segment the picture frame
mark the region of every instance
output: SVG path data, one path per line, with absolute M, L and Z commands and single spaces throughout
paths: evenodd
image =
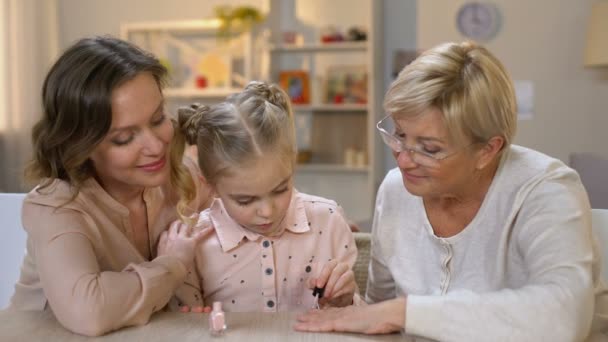
M 308 72 L 303 70 L 284 70 L 279 72 L 279 84 L 285 91 L 293 104 L 310 104 L 310 84 Z
M 368 73 L 365 65 L 353 65 L 351 66 L 333 66 L 328 68 L 325 79 L 325 103 L 330 104 L 341 104 L 345 103 L 352 104 L 366 104 L 368 95 Z

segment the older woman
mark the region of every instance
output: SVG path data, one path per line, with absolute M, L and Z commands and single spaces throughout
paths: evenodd
M 99 335 L 125 326 L 145 324 L 153 313 L 162 309 L 186 277 L 188 268 L 193 262 L 193 249 L 204 233 L 193 234 L 176 224 L 167 232 L 168 225 L 180 215 L 207 207 L 208 191 L 200 186 L 198 168 L 191 161 L 188 168 L 182 162 L 184 139 L 176 139 L 172 122 L 165 110 L 161 88 L 167 72 L 157 59 L 126 42 L 110 37 L 95 37 L 81 40 L 65 51 L 48 73 L 43 88 L 44 114 L 33 130 L 34 158 L 28 170 L 31 178 L 40 184 L 26 196 L 23 206 L 23 224 L 28 234 L 27 251 L 10 308 L 18 310 L 52 310 L 59 322 L 72 331 L 87 335 Z M 157 254 L 156 248 L 159 238 L 161 242 Z
M 588 335 L 593 317 L 599 275 L 598 255 L 592 246 L 589 202 L 577 174 L 561 162 L 538 152 L 512 144 L 516 129 L 516 105 L 512 83 L 500 62 L 486 49 L 471 43 L 449 43 L 431 49 L 405 68 L 391 86 L 386 96 L 385 109 L 390 114 L 377 124 L 383 140 L 393 151 L 398 167 L 388 173 L 378 192 L 374 223 L 367 301 L 374 305 L 310 312 L 300 317 L 296 330 L 348 331 L 368 333 L 384 333 L 404 329 L 407 334 L 445 341 L 511 340 L 516 341 L 579 341 Z

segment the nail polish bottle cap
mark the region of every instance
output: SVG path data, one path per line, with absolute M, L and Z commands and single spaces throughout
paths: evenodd
M 222 303 L 218 301 L 217 301 L 213 303 L 213 311 L 222 311 Z

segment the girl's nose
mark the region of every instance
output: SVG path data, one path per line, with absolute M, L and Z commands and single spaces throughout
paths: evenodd
M 268 218 L 272 216 L 273 206 L 272 201 L 266 200 L 264 200 L 260 202 L 260 204 L 257 209 L 257 215 L 264 218 Z

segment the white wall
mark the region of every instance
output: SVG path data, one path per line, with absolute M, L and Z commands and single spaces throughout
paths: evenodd
M 501 9 L 503 17 L 502 30 L 487 45 L 503 62 L 515 80 L 532 80 L 535 86 L 535 117 L 530 121 L 520 121 L 515 143 L 537 149 L 566 161 L 570 152 L 580 151 L 593 152 L 608 157 L 608 135 L 604 132 L 608 127 L 608 69 L 585 69 L 582 65 L 582 59 L 586 26 L 592 0 L 538 0 L 534 1 L 518 0 L 493 0 Z M 73 41 L 86 35 L 107 33 L 118 35 L 121 22 L 133 21 L 192 19 L 210 17 L 216 5 L 224 3 L 235 4 L 250 4 L 264 9 L 268 2 L 264 0 L 199 1 L 195 0 L 175 0 L 170 2 L 162 0 L 117 0 L 97 1 L 59 0 L 59 40 L 61 50 Z M 388 84 L 393 50 L 397 48 L 414 48 L 425 49 L 445 41 L 459 41 L 464 39 L 456 29 L 455 18 L 458 8 L 466 1 L 462 0 L 445 1 L 441 0 L 385 0 L 385 83 Z
M 121 23 L 162 20 L 187 20 L 208 18 L 214 16 L 214 8 L 219 5 L 228 5 L 232 6 L 245 5 L 250 5 L 265 11 L 267 7 L 267 0 L 131 0 L 58 0 L 60 48 L 64 49 L 78 39 L 89 35 L 110 34 L 118 37 L 120 33 L 120 27 Z
M 395 50 L 417 50 L 417 0 L 384 0 L 384 12 L 385 16 L 384 27 L 384 42 L 385 46 L 384 61 L 384 75 L 383 79 L 384 85 L 384 90 L 384 94 L 393 80 L 392 74 L 393 60 L 393 54 Z M 383 155 L 385 172 L 397 166 L 389 148 L 383 147 L 384 154 Z
M 592 0 L 492 0 L 502 11 L 502 28 L 498 35 L 485 45 L 502 60 L 514 80 L 532 80 L 535 87 L 535 117 L 528 121 L 520 121 L 515 143 L 533 148 L 566 161 L 570 152 L 593 152 L 608 157 L 608 105 L 608 69 L 584 69 L 582 63 L 586 28 Z M 465 1 L 424 0 L 418 2 L 418 19 L 417 42 L 419 48 L 426 49 L 444 41 L 460 41 L 464 39 L 457 31 L 455 21 L 457 11 Z

